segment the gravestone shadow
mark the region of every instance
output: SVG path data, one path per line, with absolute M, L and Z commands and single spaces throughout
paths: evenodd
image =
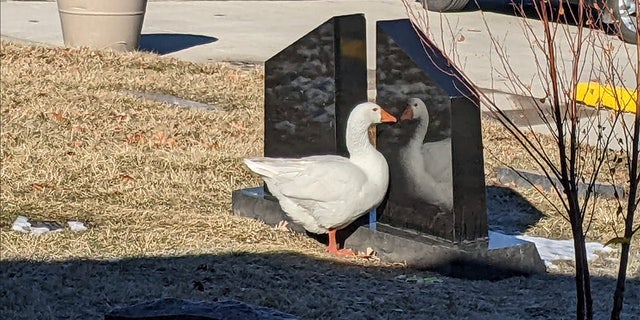
M 150 34 L 142 34 L 140 39 L 139 50 L 142 51 L 156 53 L 162 55 L 171 53 L 197 46 L 216 42 L 218 39 L 214 37 L 190 34 L 164 33 L 154 33 Z
M 542 219 L 545 215 L 518 192 L 508 187 L 498 186 L 486 186 L 487 211 L 489 228 L 490 230 L 507 234 L 523 234 L 532 226 Z

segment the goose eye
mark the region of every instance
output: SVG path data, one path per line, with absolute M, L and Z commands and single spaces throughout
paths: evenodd
M 376 108 L 371 109 L 375 112 L 376 112 L 380 109 Z
M 417 107 L 417 103 L 414 103 L 413 106 L 416 107 Z

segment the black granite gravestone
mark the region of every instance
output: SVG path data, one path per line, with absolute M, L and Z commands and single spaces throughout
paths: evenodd
M 365 21 L 362 14 L 334 17 L 307 34 L 265 62 L 265 138 L 264 155 L 270 157 L 298 157 L 323 154 L 334 154 L 347 155 L 344 137 L 347 119 L 353 107 L 357 104 L 367 100 Z
M 358 250 L 373 248 L 381 259 L 389 261 L 401 261 L 414 266 L 437 270 L 449 275 L 475 279 L 497 279 L 515 275 L 543 272 L 545 268 L 533 243 L 525 242 L 506 244 L 489 237 L 487 218 L 480 113 L 479 103 L 473 87 L 433 44 L 407 19 L 377 22 L 376 71 L 377 103 L 386 108 L 401 120 L 396 124 L 378 126 L 377 147 L 386 157 L 390 170 L 390 184 L 387 200 L 378 208 L 379 222 L 375 230 L 362 226 L 346 239 L 344 246 Z
M 440 238 L 455 243 L 484 240 L 488 237 L 481 131 L 480 109 L 473 88 L 448 61 L 440 51 L 407 20 L 381 21 L 377 23 L 377 62 L 376 67 L 377 103 L 387 108 L 401 120 L 391 127 L 381 127 L 378 136 L 378 147 L 388 160 L 391 178 L 388 199 L 383 207 L 378 209 L 380 222 Z M 411 107 L 411 115 L 402 112 Z
M 298 157 L 327 154 L 348 155 L 345 143 L 346 123 L 349 115 L 354 106 L 367 100 L 366 26 L 363 13 L 333 17 L 287 47 L 265 62 L 265 136 L 264 155 L 268 157 Z M 283 220 L 289 220 L 281 211 L 276 199 L 271 197 L 265 187 L 261 187 L 235 191 L 233 195 L 234 212 L 249 217 L 260 219 L 273 226 Z M 305 232 L 303 228 L 292 223 L 288 226 L 295 231 Z

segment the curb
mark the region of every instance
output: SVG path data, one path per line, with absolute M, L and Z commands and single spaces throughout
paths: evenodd
M 542 174 L 532 171 L 502 167 L 498 169 L 497 175 L 499 181 L 503 184 L 514 184 L 518 187 L 527 188 L 541 188 L 548 192 L 555 192 L 554 186 L 558 186 L 558 190 L 562 191 L 561 182 L 557 179 L 552 177 L 553 182 Z M 623 187 L 619 185 L 604 184 L 596 181 L 593 187 L 592 196 L 614 199 L 618 198 L 621 199 L 626 197 L 626 193 Z M 578 186 L 579 196 L 584 196 L 589 186 L 589 183 L 579 183 Z

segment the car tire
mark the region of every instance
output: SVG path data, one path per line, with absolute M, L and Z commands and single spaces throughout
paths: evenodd
M 430 11 L 440 12 L 459 11 L 461 10 L 468 4 L 469 0 L 421 0 L 422 4 Z
M 634 44 L 637 44 L 637 28 L 636 21 L 637 7 L 636 9 L 634 0 L 607 0 L 607 5 L 612 11 L 616 27 L 620 37 L 626 42 Z

